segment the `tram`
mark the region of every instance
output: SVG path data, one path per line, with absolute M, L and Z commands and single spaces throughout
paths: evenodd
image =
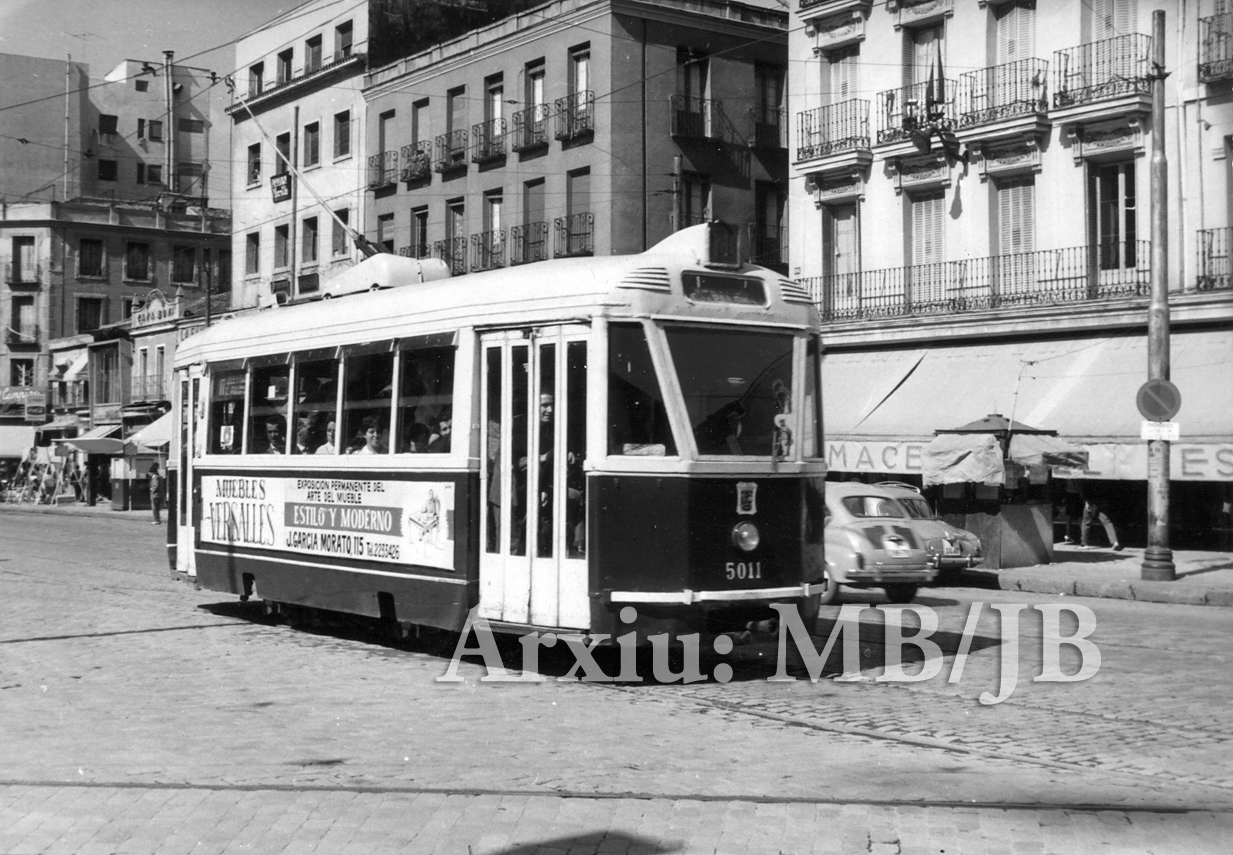
M 426 282 L 411 259 L 367 259 L 381 288 L 331 300 L 269 308 L 222 322 L 181 342 L 177 356 L 176 444 L 169 466 L 171 572 L 203 589 L 263 600 L 270 609 L 317 609 L 371 617 L 409 629 L 414 625 L 460 631 L 473 609 L 496 629 L 592 633 L 727 632 L 774 602 L 814 603 L 824 589 L 821 346 L 816 309 L 801 287 L 769 270 L 738 261 L 729 227 L 713 222 L 681 230 L 640 255 L 553 260 Z

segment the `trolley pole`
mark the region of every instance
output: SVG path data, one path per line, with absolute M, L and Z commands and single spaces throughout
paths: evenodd
M 1168 250 L 1167 211 L 1167 163 L 1164 146 L 1165 122 L 1164 86 L 1165 76 L 1165 11 L 1155 10 L 1152 17 L 1152 145 L 1150 176 L 1152 206 L 1150 226 L 1151 247 L 1150 298 L 1148 325 L 1148 380 L 1168 380 L 1170 373 L 1170 327 L 1167 273 Z M 1173 581 L 1176 577 L 1169 538 L 1170 443 L 1166 440 L 1151 439 L 1148 446 L 1148 543 L 1141 566 L 1142 580 Z

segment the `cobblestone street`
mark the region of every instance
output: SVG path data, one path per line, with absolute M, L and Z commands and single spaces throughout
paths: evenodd
M 161 530 L 127 517 L 70 519 L 3 513 L 0 532 L 7 549 L 0 563 L 0 853 L 350 852 L 543 853 L 685 852 L 690 853 L 1222 852 L 1233 830 L 1233 746 L 1228 731 L 1230 609 L 955 588 L 924 590 L 917 601 L 938 611 L 942 634 L 958 638 L 972 602 L 986 604 L 961 681 L 947 684 L 953 654 L 937 677 L 919 684 L 764 679 L 775 659 L 774 641 L 737 647 L 736 680 L 688 684 L 480 683 L 481 667 L 466 663 L 463 683 L 437 683 L 447 658 L 338 631 L 306 631 L 265 622 L 258 603 L 241 604 L 169 579 Z M 1006 702 L 983 707 L 976 698 L 999 689 L 998 617 L 989 603 L 1083 603 L 1097 615 L 1101 671 L 1085 683 L 1041 683 L 1040 613 L 1021 612 L 1018 683 Z M 871 637 L 882 612 L 868 610 L 862 638 Z M 873 648 L 864 677 L 880 674 Z M 839 614 L 824 608 L 822 630 Z

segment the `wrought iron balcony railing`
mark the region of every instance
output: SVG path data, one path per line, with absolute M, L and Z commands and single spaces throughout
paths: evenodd
M 539 104 L 516 112 L 513 117 L 514 125 L 513 138 L 510 143 L 510 148 L 516 152 L 524 151 L 548 145 L 548 122 L 551 110 L 547 104 Z
M 1046 112 L 1048 108 L 1046 93 L 1048 63 L 1044 60 L 1030 58 L 959 75 L 957 122 L 958 127 L 969 127 L 987 124 L 1016 116 Z
M 750 262 L 768 267 L 778 267 L 786 264 L 788 256 L 787 237 L 787 230 L 777 225 L 763 224 L 750 224 L 749 232 Z
M 749 119 L 750 123 L 749 138 L 750 144 L 755 148 L 776 150 L 787 148 L 787 126 L 785 110 L 773 110 L 755 107 L 749 109 Z
M 557 140 L 571 140 L 594 132 L 595 127 L 594 116 L 594 93 L 590 90 L 555 100 L 556 125 L 555 136 Z
M 444 173 L 456 169 L 465 168 L 467 163 L 467 144 L 468 138 L 466 130 L 458 130 L 436 136 L 436 155 L 435 170 L 439 173 Z
M 548 247 L 547 242 L 548 226 L 546 222 L 536 222 L 512 227 L 510 231 L 510 265 L 515 265 L 546 260 L 548 256 Z
M 831 275 L 797 280 L 812 293 L 825 321 L 850 321 L 891 317 L 935 315 L 1070 303 L 1111 298 L 1142 297 L 1149 293 L 1150 246 L 1147 240 L 1103 246 L 1084 246 Z
M 877 93 L 877 111 L 879 118 L 877 141 L 879 145 L 908 139 L 911 131 L 923 126 L 931 120 L 930 112 L 944 122 L 954 123 L 956 116 L 956 97 L 959 81 L 952 79 L 932 83 L 936 93 L 940 89 L 941 101 L 930 105 L 929 100 L 929 82 L 918 83 Z
M 1233 228 L 1227 227 L 1222 229 L 1203 230 L 1198 232 L 1198 269 L 1197 286 L 1199 290 L 1233 289 L 1233 265 L 1230 253 L 1233 242 Z
M 586 212 L 555 219 L 555 257 L 584 256 L 593 254 L 593 213 Z
M 399 151 L 390 150 L 370 156 L 368 160 L 368 189 L 374 190 L 396 183 L 398 176 L 398 169 Z
M 402 146 L 401 153 L 403 164 L 400 177 L 403 182 L 415 182 L 430 177 L 432 169 L 432 143 L 428 141 L 420 141 L 415 143 Z
M 467 273 L 467 240 L 464 236 L 435 241 L 434 247 L 434 255 L 446 263 L 452 275 L 461 275 Z
M 719 137 L 722 128 L 723 102 L 718 100 L 706 99 L 685 95 L 673 95 L 671 99 L 671 113 L 672 119 L 671 136 L 690 139 L 713 139 Z
M 798 113 L 798 136 L 796 158 L 802 161 L 828 156 L 842 151 L 870 149 L 869 125 L 870 101 L 855 99 L 835 104 L 816 108 Z
M 17 262 L 10 262 L 6 267 L 5 283 L 11 285 L 37 285 L 41 283 L 43 274 L 42 267 L 38 264 L 30 265 Z
M 504 228 L 471 235 L 472 255 L 471 270 L 476 271 L 489 270 L 505 266 L 506 252 L 506 236 Z
M 133 401 L 160 401 L 167 398 L 164 378 L 160 376 L 148 375 L 134 378 L 131 395 Z
M 1226 12 L 1222 14 L 1199 19 L 1199 78 L 1201 82 L 1211 82 L 1233 79 L 1233 12 Z
M 431 252 L 431 246 L 426 242 L 400 247 L 398 254 L 403 257 L 418 259 L 430 258 Z
M 504 158 L 506 154 L 506 120 L 502 118 L 497 118 L 480 123 L 475 124 L 472 129 L 472 161 L 481 164 Z
M 1053 107 L 1064 108 L 1130 95 L 1146 95 L 1150 93 L 1150 81 L 1152 41 L 1149 35 L 1131 33 L 1054 52 L 1053 68 L 1054 72 Z

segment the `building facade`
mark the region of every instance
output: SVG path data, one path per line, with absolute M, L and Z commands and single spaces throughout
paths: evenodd
M 791 42 L 791 273 L 815 293 L 825 324 L 828 457 L 834 471 L 872 477 L 919 478 L 923 446 L 939 431 L 995 413 L 1057 433 L 1089 451 L 1088 468 L 1068 473 L 1116 488 L 1126 520 L 1143 520 L 1148 460 L 1135 393 L 1147 377 L 1147 326 L 1151 255 L 1151 212 L 1163 208 L 1167 218 L 1172 378 L 1183 394 L 1180 441 L 1171 444 L 1177 523 L 1196 532 L 1229 524 L 1227 504 L 1233 473 L 1233 385 L 1219 379 L 1233 361 L 1233 291 L 1229 263 L 1233 128 L 1233 29 L 1226 4 L 1099 0 L 1079 4 L 1061 0 L 890 0 L 797 0 Z M 1170 166 L 1167 191 L 1155 198 L 1151 184 L 1153 11 L 1165 10 L 1165 152 Z
M 751 253 L 772 266 L 784 261 L 787 157 L 782 101 L 786 77 L 787 15 L 767 4 L 560 0 L 521 12 L 368 73 L 364 94 L 367 106 L 366 235 L 389 252 L 444 259 L 455 275 L 557 257 L 639 252 L 679 228 L 713 218 L 739 224 Z
M 348 267 L 360 257 L 349 231 L 362 227 L 364 131 L 362 85 L 368 42 L 368 16 L 365 5 L 327 0 L 312 0 L 240 38 L 236 44 L 235 98 L 227 111 L 233 123 L 232 156 L 237 165 L 232 178 L 234 307 L 251 307 L 270 297 L 317 294 L 322 281 Z

